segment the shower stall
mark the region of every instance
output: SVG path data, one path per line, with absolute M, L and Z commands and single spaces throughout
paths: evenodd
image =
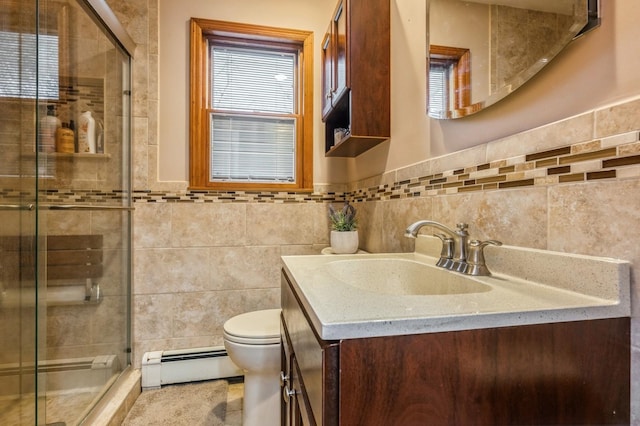
M 132 210 L 131 187 L 131 56 L 135 47 L 103 0 L 0 0 L 0 213 L 0 423 L 14 425 L 79 425 L 109 388 L 130 365 L 131 241 Z

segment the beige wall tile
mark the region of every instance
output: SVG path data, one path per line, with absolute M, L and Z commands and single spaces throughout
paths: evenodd
M 217 246 L 229 245 L 232 246 L 245 245 L 247 236 L 246 233 L 246 216 L 247 206 L 243 204 L 230 204 L 212 204 L 210 208 L 212 211 L 211 223 L 209 225 L 212 229 L 212 245 Z
M 87 212 L 75 211 L 46 211 L 41 213 L 42 223 L 44 223 L 46 227 L 46 233 L 49 235 L 89 234 L 91 231 L 91 224 L 86 213 Z
M 296 255 L 316 255 L 320 254 L 323 249 L 329 245 L 328 241 L 326 244 L 302 245 L 290 245 L 280 246 L 280 252 L 281 256 Z
M 213 210 L 212 205 L 201 203 L 171 203 L 171 214 L 170 218 L 171 228 L 171 247 L 205 247 L 213 245 L 213 235 L 218 225 L 213 222 Z M 229 225 L 227 220 L 224 225 Z
M 431 161 L 425 161 L 409 166 L 397 170 L 397 179 L 396 181 L 400 182 L 414 178 L 424 176 L 428 176 L 432 174 L 431 169 Z
M 147 117 L 142 117 L 134 116 L 132 123 L 132 168 L 133 188 L 145 190 L 149 188 L 149 166 L 150 168 L 149 157 L 148 143 L 149 137 L 149 121 Z
M 383 243 L 384 251 L 389 252 L 408 252 L 414 250 L 414 240 L 403 236 L 407 226 L 419 220 L 428 219 L 432 217 L 432 198 L 426 198 L 422 197 L 388 201 L 382 203 L 382 227 L 375 229 L 371 229 L 370 232 L 377 232 L 381 233 Z
M 640 264 L 640 255 L 637 242 L 640 237 L 640 180 L 614 181 L 584 184 L 564 185 L 549 188 L 549 249 L 554 250 L 605 256 L 627 258 Z M 635 259 L 628 258 L 631 254 Z
M 209 250 L 205 248 L 184 248 L 180 249 L 137 249 L 133 252 L 135 257 L 134 270 L 134 294 L 178 293 L 203 291 L 208 289 L 209 281 Z
M 600 110 L 595 112 L 596 121 L 595 126 L 595 136 L 599 138 L 636 130 L 640 127 L 640 99 L 630 102 L 624 103 Z
M 276 308 L 280 306 L 280 289 L 260 289 L 190 293 L 182 293 L 176 297 L 176 313 L 174 321 L 174 337 L 222 335 L 224 322 L 236 315 L 246 312 L 270 308 Z
M 120 248 L 127 245 L 123 245 L 123 239 L 125 236 L 122 231 L 125 227 L 123 216 L 121 211 L 96 211 L 90 213 L 91 227 L 91 234 L 103 235 L 103 248 L 107 249 L 112 248 Z
M 500 240 L 505 244 L 536 248 L 544 248 L 546 244 L 546 205 L 547 197 L 545 188 L 527 188 L 452 195 L 444 197 L 436 197 L 433 202 L 433 218 L 451 227 L 461 222 L 469 224 L 469 232 L 472 238 L 482 240 L 493 239 Z
M 247 205 L 247 244 L 252 245 L 303 244 L 312 244 L 314 240 L 314 206 L 309 204 L 267 203 L 253 203 Z
M 577 143 L 583 141 L 588 141 L 593 139 L 593 125 L 594 117 L 593 113 L 587 113 L 529 131 L 487 143 L 487 161 L 491 161 L 545 150 Z
M 47 347 L 53 347 L 68 346 L 85 344 L 91 341 L 91 335 L 90 320 L 88 319 L 85 311 L 73 306 L 59 306 L 47 308 Z
M 476 165 L 485 163 L 494 160 L 487 157 L 487 144 L 483 144 L 478 146 L 460 151 L 456 153 L 434 158 L 430 160 L 431 164 L 431 174 L 440 173 L 448 170 L 464 168 L 470 165 Z M 506 158 L 506 156 L 501 158 L 499 159 Z
M 134 246 L 136 249 L 147 248 L 166 248 L 171 246 L 171 219 L 172 205 L 167 203 L 135 203 L 133 232 Z
M 147 2 L 120 0 L 109 0 L 109 5 L 115 12 L 120 21 L 136 44 L 147 44 L 149 35 L 148 30 L 149 25 L 148 6 Z
M 133 337 L 134 341 L 148 340 L 165 338 L 173 335 L 172 322 L 175 315 L 175 304 L 174 302 L 175 294 L 158 294 L 140 295 L 133 296 L 133 315 L 135 319 L 135 332 Z
M 603 138 L 601 139 L 602 148 L 606 148 L 614 146 L 617 146 L 625 144 L 630 144 L 639 140 L 639 133 L 637 130 L 630 132 Z
M 125 343 L 126 317 L 126 298 L 117 296 L 108 296 L 103 298 L 100 304 L 92 306 L 84 306 L 81 308 L 89 308 L 93 311 L 90 319 L 91 335 L 91 344 L 101 344 L 116 343 L 121 347 Z M 115 353 L 119 353 L 121 349 L 115 351 Z
M 133 95 L 132 100 L 132 112 L 134 117 L 147 117 L 148 110 L 148 106 L 147 102 L 149 97 L 149 65 L 147 44 L 138 44 L 136 47 L 136 58 L 139 58 L 133 61 L 132 78 L 133 85 L 132 90 Z
M 359 247 L 364 250 L 371 252 L 386 252 L 381 230 L 383 225 L 383 207 L 381 202 L 363 202 L 354 204 L 357 210 L 358 224 Z
M 640 253 L 638 246 L 640 235 L 640 180 L 602 182 L 561 186 L 549 189 L 549 249 L 560 251 L 618 258 L 630 261 L 634 265 L 640 265 Z M 640 317 L 640 286 L 637 281 L 637 274 L 632 272 L 632 313 L 637 321 Z M 636 340 L 635 345 L 640 345 Z
M 237 290 L 241 289 L 280 288 L 280 271 L 281 265 L 280 254 L 280 246 L 246 246 L 244 247 L 215 247 L 210 249 L 209 263 L 211 274 L 210 290 Z
M 312 207 L 314 234 L 312 244 L 328 245 L 329 243 L 330 229 L 331 225 L 328 213 L 329 205 L 328 203 L 315 203 L 311 205 Z M 333 203 L 336 207 L 343 203 Z

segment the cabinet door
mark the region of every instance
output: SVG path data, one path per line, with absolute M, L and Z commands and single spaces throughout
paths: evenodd
M 307 398 L 303 390 L 299 368 L 294 356 L 291 370 L 292 378 L 291 384 L 293 392 L 291 402 L 292 416 L 291 418 L 293 426 L 316 426 L 316 422 L 311 411 Z
M 325 118 L 331 110 L 332 106 L 332 101 L 334 86 L 334 62 L 333 57 L 334 51 L 332 33 L 331 34 L 332 26 L 330 25 L 322 41 L 322 62 L 323 66 L 322 73 L 322 117 Z
M 290 426 L 294 424 L 293 421 L 291 400 L 289 394 L 291 379 L 292 353 L 291 344 L 285 331 L 284 325 L 281 322 L 281 339 L 282 343 L 281 360 L 281 394 L 283 399 L 281 401 L 281 426 Z
M 281 392 L 282 396 L 281 407 L 281 426 L 315 426 L 316 423 L 310 410 L 309 404 L 304 393 L 299 370 L 295 357 L 293 347 L 286 328 L 285 324 L 281 323 L 282 354 L 281 361 Z
M 334 57 L 334 66 L 335 80 L 332 101 L 333 106 L 337 105 L 349 86 L 348 61 L 347 24 L 347 0 L 345 0 L 339 3 L 332 23 L 333 29 L 333 34 L 335 50 Z

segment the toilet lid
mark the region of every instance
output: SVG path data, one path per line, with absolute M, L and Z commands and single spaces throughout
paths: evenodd
M 255 311 L 237 315 L 226 321 L 223 327 L 225 336 L 228 339 L 239 343 L 250 344 L 274 344 L 280 342 L 280 315 L 281 309 L 270 309 L 266 310 Z

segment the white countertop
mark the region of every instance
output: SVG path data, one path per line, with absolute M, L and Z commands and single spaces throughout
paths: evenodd
M 487 264 L 494 274 L 490 277 L 472 277 L 491 288 L 485 292 L 446 295 L 406 295 L 384 294 L 355 287 L 338 279 L 327 270 L 326 263 L 354 259 L 402 259 L 435 265 L 437 258 L 433 256 L 434 249 L 439 251 L 437 238 L 419 236 L 415 253 L 297 256 L 282 256 L 284 267 L 318 334 L 326 340 L 440 332 L 546 323 L 621 317 L 630 316 L 629 262 L 619 260 L 505 246 L 486 248 Z

